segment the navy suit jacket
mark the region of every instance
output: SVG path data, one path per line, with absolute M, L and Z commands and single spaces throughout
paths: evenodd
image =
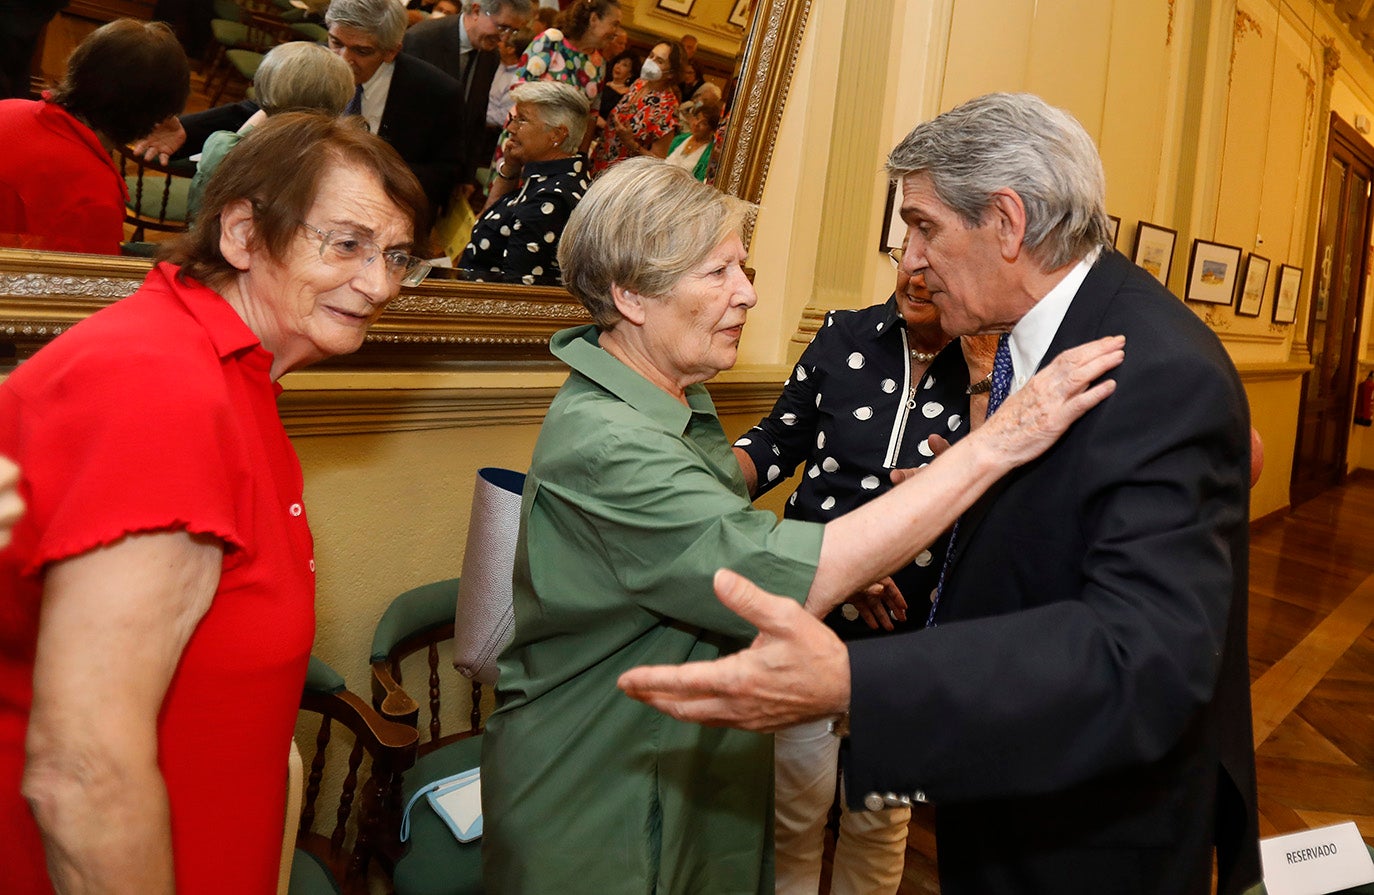
M 1046 355 L 1046 363 L 1063 350 L 1104 335 L 1126 335 L 1125 362 L 1112 373 L 1117 391 L 1075 424 L 1044 456 L 1004 477 L 961 518 L 934 629 L 851 643 L 851 731 L 844 757 L 847 794 L 856 806 L 869 793 L 903 793 L 935 803 L 941 888 L 945 895 L 1020 893 L 1155 895 L 1207 892 L 1215 843 L 1223 893 L 1238 893 L 1260 877 L 1246 638 L 1249 438 L 1248 402 L 1233 366 L 1214 334 L 1180 301 L 1121 255 L 1107 249 L 1082 284 Z
M 464 162 L 463 147 L 467 137 L 461 117 L 461 89 L 456 81 L 440 70 L 422 60 L 402 54 L 397 55 L 378 134 L 393 147 L 416 175 L 424 189 L 434 212 L 443 206 L 461 175 Z M 180 116 L 188 138 L 176 155 L 180 157 L 200 152 L 207 136 L 217 130 L 237 130 L 259 108 L 251 100 Z

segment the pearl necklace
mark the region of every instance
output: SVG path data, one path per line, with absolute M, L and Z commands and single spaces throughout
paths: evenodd
M 920 364 L 929 364 L 938 355 L 939 351 L 923 352 L 913 348 L 910 352 L 912 360 Z

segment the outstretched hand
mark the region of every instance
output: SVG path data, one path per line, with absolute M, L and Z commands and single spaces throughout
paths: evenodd
M 625 693 L 677 719 L 713 726 L 768 732 L 848 711 L 850 679 L 847 649 L 830 628 L 804 610 L 796 601 L 769 594 L 738 574 L 722 568 L 714 577 L 714 590 L 721 603 L 758 628 L 759 633 L 749 648 L 714 661 L 635 668 L 621 675 L 617 684 Z

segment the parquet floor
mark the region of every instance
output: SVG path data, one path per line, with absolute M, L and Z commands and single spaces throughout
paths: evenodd
M 1374 845 L 1374 475 L 1365 474 L 1308 502 L 1291 513 L 1257 523 L 1251 536 L 1249 645 L 1262 837 L 1354 819 L 1366 841 Z M 904 880 L 899 895 L 938 893 L 932 814 L 923 811 L 912 818 Z

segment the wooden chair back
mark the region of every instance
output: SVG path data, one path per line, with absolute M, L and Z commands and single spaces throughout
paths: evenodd
M 408 591 L 395 598 L 379 623 L 374 636 L 372 662 L 373 705 L 383 718 L 414 727 L 422 734 L 417 753 L 423 756 L 447 744 L 479 734 L 483 728 L 482 705 L 485 688 L 479 683 L 463 678 L 453 670 L 451 644 L 459 579 L 454 578 L 431 583 Z M 467 729 L 443 733 L 444 677 L 463 690 L 467 700 Z M 420 727 L 420 702 L 412 693 L 419 695 L 421 689 L 413 684 L 409 692 L 403 684 L 402 661 L 422 651 L 428 673 L 425 690 L 428 715 L 425 728 Z M 450 703 L 460 692 L 451 682 L 448 686 Z
M 186 160 L 175 160 L 164 166 L 156 161 L 146 161 L 135 155 L 129 147 L 121 146 L 116 151 L 118 168 L 125 181 L 129 194 L 126 209 L 125 221 L 134 228 L 130 242 L 140 242 L 146 239 L 146 231 L 167 232 L 180 232 L 188 229 L 188 198 L 191 180 L 195 173 L 195 164 Z
M 415 763 L 418 735 L 414 728 L 381 718 L 368 704 L 344 687 L 342 678 L 313 656 L 300 710 L 319 716 L 309 760 L 296 847 L 320 860 L 345 895 L 365 895 L 369 889 L 368 875 L 375 861 L 387 873 L 399 851 L 394 820 L 400 814 L 400 784 L 404 771 Z M 331 792 L 338 785 L 338 805 L 325 805 L 320 793 Z

